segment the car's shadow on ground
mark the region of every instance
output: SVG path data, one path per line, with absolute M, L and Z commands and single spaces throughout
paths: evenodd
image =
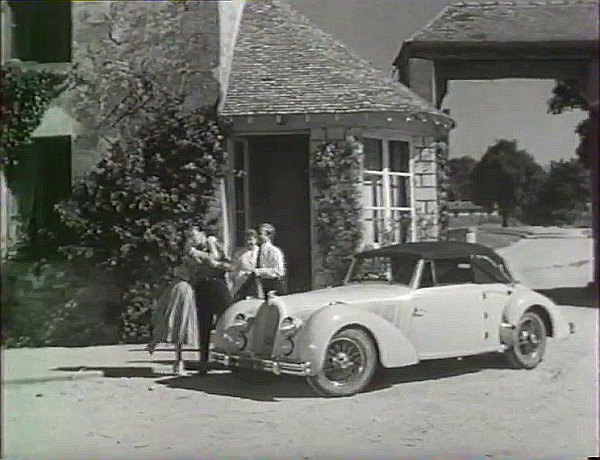
M 444 379 L 458 376 L 468 374 L 478 373 L 487 369 L 506 369 L 510 368 L 502 355 L 498 353 L 467 357 L 460 359 L 445 359 L 426 361 L 416 365 L 392 369 L 382 369 L 376 374 L 368 391 L 375 391 L 380 390 L 405 383 Z
M 277 376 L 269 374 L 259 374 L 250 378 L 241 376 L 228 371 L 213 371 L 201 376 L 183 377 L 175 377 L 158 381 L 159 384 L 172 388 L 204 392 L 204 393 L 238 398 L 264 402 L 276 402 L 281 399 L 294 398 L 310 398 L 315 396 L 304 379 L 287 376 Z
M 143 378 L 154 379 L 156 383 L 171 388 L 180 389 L 265 402 L 275 402 L 281 399 L 316 397 L 305 379 L 291 376 L 277 376 L 266 373 L 236 373 L 217 367 L 210 368 L 208 373 L 199 375 L 195 373 L 198 367 L 195 361 L 186 361 L 186 369 L 191 370 L 191 375 L 183 377 L 173 376 L 156 371 L 157 366 L 169 367 L 173 361 L 149 361 L 130 361 L 139 364 L 148 363 L 150 366 L 97 367 L 77 366 L 56 368 L 52 370 L 73 372 L 82 371 L 101 371 L 105 378 Z M 405 383 L 452 378 L 457 376 L 475 373 L 488 369 L 503 369 L 508 367 L 500 353 L 465 358 L 461 360 L 451 359 L 426 361 L 417 365 L 394 369 L 380 369 L 366 392 L 378 391 Z

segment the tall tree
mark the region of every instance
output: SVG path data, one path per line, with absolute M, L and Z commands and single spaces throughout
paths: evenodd
M 583 96 L 583 89 L 578 81 L 573 80 L 567 81 L 557 81 L 556 85 L 553 90 L 553 96 L 548 102 L 548 112 L 552 114 L 560 114 L 567 111 L 579 109 L 585 111 L 589 111 L 589 105 L 587 101 Z M 578 135 L 580 140 L 575 152 L 577 156 L 586 168 L 590 168 L 589 147 L 589 142 L 591 126 L 591 121 L 589 117 L 582 121 L 576 126 L 575 131 Z
M 491 209 L 496 204 L 502 217 L 502 225 L 507 227 L 509 216 L 513 215 L 517 208 L 527 209 L 534 203 L 535 197 L 544 179 L 545 174 L 541 166 L 536 163 L 533 157 L 524 150 L 518 149 L 516 141 L 503 139 L 489 147 L 480 161 L 473 170 L 471 177 L 473 184 L 473 198 L 475 203 Z
M 540 190 L 537 199 L 537 212 L 543 223 L 557 223 L 557 220 L 570 224 L 580 213 L 586 209 L 590 196 L 589 184 L 590 178 L 589 173 L 578 159 L 574 158 L 570 160 L 563 160 L 551 163 L 549 175 Z
M 448 173 L 448 199 L 452 201 L 472 201 L 472 187 L 471 174 L 477 162 L 476 160 L 469 156 L 463 156 L 463 157 L 448 159 L 447 169 Z

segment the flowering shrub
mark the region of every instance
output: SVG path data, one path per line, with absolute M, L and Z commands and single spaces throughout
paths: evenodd
M 325 278 L 332 284 L 336 284 L 342 281 L 348 268 L 349 258 L 358 248 L 362 235 L 361 216 L 362 210 L 360 200 L 359 186 L 361 179 L 361 157 L 362 153 L 360 144 L 349 137 L 345 142 L 331 143 L 324 143 L 313 152 L 311 159 L 311 178 L 316 191 L 316 219 L 317 237 Z
M 193 224 L 208 229 L 215 223 L 207 217 L 214 202 L 219 179 L 223 177 L 225 159 L 219 127 L 200 112 L 181 115 L 177 99 L 171 104 L 160 108 L 139 130 L 136 136 L 122 142 L 113 143 L 108 152 L 88 175 L 74 187 L 72 198 L 58 207 L 62 221 L 77 234 L 77 243 L 60 248 L 70 260 L 86 259 L 108 271 L 114 273 L 123 297 L 122 338 L 129 341 L 145 340 L 149 337 L 151 310 L 157 289 L 169 274 L 169 269 L 179 263 L 184 229 Z

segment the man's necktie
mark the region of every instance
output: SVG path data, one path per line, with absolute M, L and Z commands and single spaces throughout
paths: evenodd
M 264 296 L 264 292 L 261 280 L 259 276 L 256 276 L 255 281 L 256 282 L 257 296 L 262 299 Z M 256 268 L 261 268 L 261 260 L 262 246 L 261 244 L 258 248 L 257 256 L 256 261 Z
M 256 261 L 256 268 L 261 268 L 261 263 L 262 263 L 261 259 L 262 253 L 262 246 L 261 244 L 258 248 L 257 256 Z

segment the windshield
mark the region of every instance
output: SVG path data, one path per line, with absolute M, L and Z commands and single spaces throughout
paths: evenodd
M 418 259 L 404 256 L 391 257 L 389 256 L 380 256 L 378 257 L 371 257 L 357 258 L 352 268 L 349 278 L 349 282 L 382 281 L 410 286 Z

